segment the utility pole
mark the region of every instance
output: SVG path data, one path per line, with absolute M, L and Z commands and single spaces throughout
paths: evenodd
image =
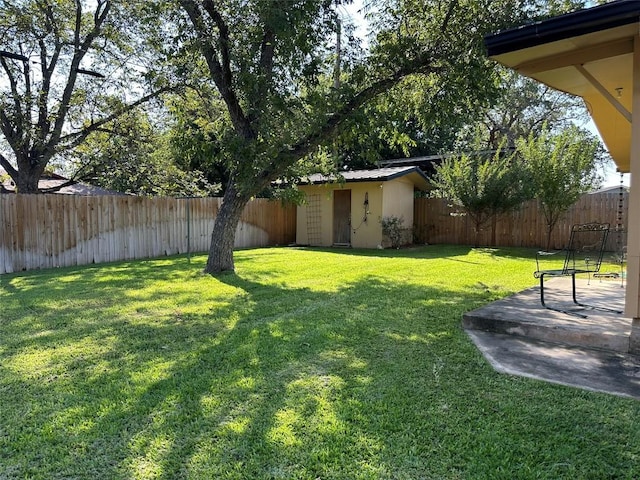
M 341 64 L 341 21 L 338 17 L 337 21 L 336 38 L 336 57 L 334 71 L 334 87 L 336 90 L 340 88 Z

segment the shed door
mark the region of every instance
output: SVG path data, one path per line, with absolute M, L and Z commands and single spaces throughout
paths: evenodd
M 335 190 L 334 193 L 333 220 L 333 234 L 334 244 L 339 245 L 350 245 L 351 221 L 351 190 Z

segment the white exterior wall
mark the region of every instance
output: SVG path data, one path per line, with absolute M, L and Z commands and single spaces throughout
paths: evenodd
M 394 216 L 404 218 L 403 227 L 407 229 L 403 243 L 412 243 L 412 232 L 414 221 L 414 183 L 405 177 L 401 178 L 385 183 L 383 187 L 383 216 L 387 217 Z M 389 243 L 387 239 L 384 239 L 383 246 L 388 247 Z
M 338 190 L 351 190 L 351 245 L 355 248 L 376 248 L 382 241 L 382 231 L 380 221 L 383 213 L 383 193 L 382 182 L 354 182 L 341 185 L 337 184 L 314 185 L 308 186 L 301 185 L 299 189 L 306 194 L 307 203 L 298 207 L 297 218 L 296 243 L 301 245 L 324 246 L 330 246 L 334 244 L 333 231 L 333 191 Z M 314 233 L 314 225 L 319 225 L 320 235 Z M 368 199 L 368 209 L 365 215 L 365 194 Z M 317 201 L 318 205 L 314 205 Z

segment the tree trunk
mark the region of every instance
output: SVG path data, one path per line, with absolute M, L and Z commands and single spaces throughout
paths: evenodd
M 492 218 L 492 222 L 491 229 L 492 229 L 491 234 L 491 246 L 495 248 L 497 243 L 496 239 L 497 221 L 497 216 L 494 214 Z
M 36 166 L 32 167 L 28 161 L 22 162 L 17 173 L 18 173 L 17 178 L 13 178 L 16 188 L 16 193 L 27 194 L 35 194 L 39 193 L 39 181 L 44 171 L 44 167 Z
M 222 205 L 217 215 L 214 225 L 207 263 L 204 272 L 213 275 L 218 273 L 234 271 L 233 249 L 235 240 L 236 229 L 240 220 L 243 211 L 250 198 L 247 194 L 239 194 L 231 182 L 224 195 Z
M 553 228 L 553 226 L 549 224 L 547 224 L 546 233 L 546 251 L 550 251 L 551 247 L 551 236 Z
M 474 247 L 477 248 L 480 246 L 480 241 L 481 229 L 482 221 L 480 220 L 476 220 L 475 225 L 475 236 Z

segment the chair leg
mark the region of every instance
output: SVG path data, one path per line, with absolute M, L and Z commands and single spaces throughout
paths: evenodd
M 541 305 L 546 309 L 569 315 L 576 316 L 582 318 L 588 318 L 587 316 L 577 312 L 568 310 L 563 310 L 547 306 L 544 299 L 544 272 L 540 277 L 540 295 Z M 577 305 L 581 305 L 576 301 L 575 282 L 575 278 L 576 277 L 572 276 L 573 282 L 573 297 L 574 301 Z
M 543 307 L 547 308 L 544 299 L 544 274 L 541 274 L 540 279 L 540 297 L 541 303 Z
M 581 303 L 577 301 L 575 274 L 571 275 L 572 281 L 572 297 L 574 304 L 585 309 L 594 310 L 605 311 L 620 314 L 624 313 L 622 311 L 608 308 L 595 306 Z M 540 279 L 540 297 L 541 305 L 546 309 L 583 318 L 588 318 L 588 316 L 572 310 L 563 310 L 547 306 L 545 302 L 544 291 L 544 274 L 541 274 Z
M 581 307 L 586 308 L 593 310 L 604 311 L 620 314 L 624 313 L 619 310 L 607 308 L 608 307 L 600 307 L 581 303 L 577 301 L 576 294 L 576 290 L 575 274 L 572 275 L 572 289 L 573 303 Z M 587 318 L 586 316 L 583 318 Z
M 575 274 L 573 274 L 571 275 L 572 281 L 572 294 L 573 302 L 577 305 L 582 306 L 586 306 L 579 303 L 576 298 L 576 287 Z

